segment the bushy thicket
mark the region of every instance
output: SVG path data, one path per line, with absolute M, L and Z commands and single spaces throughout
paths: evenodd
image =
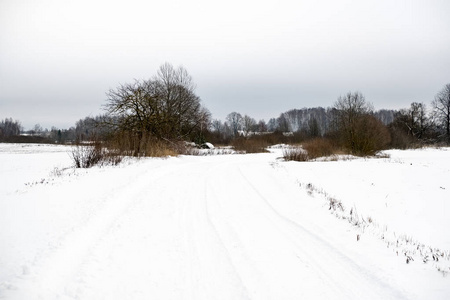
M 390 136 L 389 132 L 384 124 L 373 116 L 373 109 L 371 104 L 366 101 L 364 96 L 358 92 L 353 93 L 350 92 L 345 95 L 340 97 L 335 104 L 335 115 L 334 120 L 337 136 L 343 148 L 347 150 L 351 154 L 360 156 L 373 155 L 379 151 L 385 149 L 390 142 Z
M 235 150 L 239 152 L 250 153 L 260 153 L 267 152 L 266 148 L 271 145 L 270 144 L 266 138 L 260 136 L 256 137 L 256 136 L 251 138 L 241 137 L 234 139 L 231 143 Z
M 328 138 L 313 138 L 302 143 L 301 146 L 295 146 L 289 147 L 283 150 L 283 157 L 285 160 L 300 161 L 308 161 L 316 159 L 322 157 L 328 157 L 337 154 L 342 153 L 342 149 L 340 147 L 337 143 Z
M 328 156 L 339 153 L 341 151 L 337 144 L 330 140 L 331 139 L 323 138 L 314 138 L 314 139 L 307 141 L 306 142 L 302 144 L 303 150 L 304 148 L 307 152 L 309 159 L 316 159 L 316 158 Z

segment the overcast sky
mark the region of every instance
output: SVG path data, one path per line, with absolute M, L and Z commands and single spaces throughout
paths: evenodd
M 413 100 L 429 105 L 437 92 L 450 81 L 450 0 L 440 0 L 312 1 L 252 1 L 240 0 L 216 1 L 208 0 L 182 1 L 170 0 L 148 1 L 130 0 L 124 1 L 66 0 L 0 0 L 0 119 L 11 117 L 20 121 L 27 130 L 37 123 L 45 127 L 68 128 L 81 118 L 100 114 L 106 98 L 105 93 L 119 84 L 152 77 L 161 64 L 168 62 L 176 66 L 183 65 L 193 77 L 197 87 L 197 93 L 215 118 L 224 119 L 228 113 L 235 111 L 266 121 L 289 109 L 333 105 L 337 98 L 349 91 L 361 91 L 376 109 L 408 107 Z

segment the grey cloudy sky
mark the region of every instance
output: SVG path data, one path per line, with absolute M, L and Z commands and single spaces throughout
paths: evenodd
M 192 1 L 170 0 L 147 1 L 43 0 L 0 0 L 0 119 L 10 117 L 20 120 L 27 129 L 38 123 L 45 127 L 68 128 L 81 118 L 101 113 L 106 98 L 105 92 L 121 83 L 152 77 L 161 64 L 168 61 L 175 66 L 183 65 L 193 77 L 197 85 L 197 93 L 215 118 L 224 119 L 229 112 L 235 111 L 266 120 L 292 108 L 331 106 L 338 96 L 350 91 L 361 91 L 376 108 L 402 108 L 414 101 L 429 104 L 437 92 L 450 81 L 450 1 L 446 0 L 373 0 L 257 1 L 235 0 L 224 1 L 198 0 Z

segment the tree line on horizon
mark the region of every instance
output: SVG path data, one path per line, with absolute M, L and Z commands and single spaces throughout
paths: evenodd
M 269 142 L 281 142 L 300 143 L 306 140 L 316 138 L 325 138 L 335 141 L 352 153 L 361 155 L 388 147 L 397 148 L 406 148 L 421 145 L 440 143 L 450 145 L 450 84 L 445 85 L 443 89 L 437 93 L 430 110 L 424 103 L 412 102 L 410 107 L 399 110 L 375 110 L 360 92 L 351 92 L 339 97 L 332 107 L 325 108 L 321 107 L 296 109 L 289 110 L 266 122 L 262 120 L 257 121 L 251 116 L 233 112 L 227 115 L 226 120 L 211 119 L 211 114 L 201 103 L 200 99 L 195 93 L 195 85 L 187 70 L 182 67 L 175 68 L 167 62 L 159 68 L 155 76 L 147 80 L 139 80 L 121 85 L 107 92 L 107 99 L 104 106 L 105 114 L 81 119 L 70 129 L 42 129 L 38 124 L 28 132 L 28 136 L 39 136 L 52 143 L 77 143 L 94 140 L 111 141 L 111 146 L 136 155 L 149 155 L 150 151 L 155 145 L 176 148 L 183 142 L 189 141 L 200 145 L 206 142 L 225 145 L 264 137 Z M 17 138 L 23 129 L 19 121 L 8 118 L 0 121 L 0 141 L 23 141 Z M 44 142 L 41 138 L 35 142 Z

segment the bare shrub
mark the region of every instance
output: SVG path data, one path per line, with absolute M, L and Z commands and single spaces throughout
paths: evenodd
M 72 149 L 71 156 L 76 168 L 89 168 L 98 164 L 103 159 L 104 155 L 103 150 L 100 143 L 96 143 L 93 145 L 77 145 Z
M 121 151 L 117 149 L 108 149 L 103 147 L 102 143 L 98 142 L 94 142 L 93 144 L 79 144 L 72 148 L 70 155 L 73 161 L 76 168 L 89 168 L 97 165 L 102 166 L 107 165 L 111 165 L 116 166 L 123 160 L 123 156 Z
M 304 162 L 309 160 L 309 156 L 307 152 L 307 151 L 300 147 L 292 147 L 283 150 L 283 158 L 287 161 L 295 161 Z

